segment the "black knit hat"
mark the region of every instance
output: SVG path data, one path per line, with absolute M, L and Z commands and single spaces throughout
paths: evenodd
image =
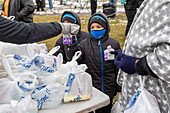
M 61 22 L 67 21 L 71 23 L 76 23 L 76 19 L 73 15 L 69 14 L 65 14 L 65 16 L 64 14 L 61 20 Z
M 98 15 L 93 15 L 95 16 L 91 17 L 90 22 L 90 27 L 92 23 L 97 23 L 104 27 L 106 30 L 107 26 L 106 21 L 102 16 Z

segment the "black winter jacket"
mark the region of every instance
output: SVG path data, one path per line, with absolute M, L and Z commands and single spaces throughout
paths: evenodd
M 0 17 L 0 41 L 8 42 L 17 44 L 30 43 L 36 42 L 48 39 L 58 35 L 61 33 L 62 29 L 61 25 L 57 22 L 45 23 L 26 23 L 14 21 L 9 20 L 1 16 Z
M 10 0 L 8 12 L 8 16 L 15 16 L 15 20 L 18 21 L 22 21 L 28 23 L 33 23 L 33 13 L 35 8 L 34 5 L 33 0 Z M 4 4 L 2 7 L 2 10 L 4 10 Z M 5 4 L 5 1 L 4 2 Z
M 88 37 L 89 39 L 90 34 L 86 32 L 81 31 L 81 29 L 80 29 L 79 33 L 78 33 L 75 38 L 73 35 L 72 40 L 72 44 L 63 44 L 63 36 L 60 37 L 57 41 L 55 45 L 56 46 L 60 46 L 60 48 L 54 55 L 56 56 L 60 53 L 64 54 L 63 55 L 63 62 L 66 63 L 67 61 L 71 61 L 71 60 L 75 53 L 77 49 L 77 46 L 80 42 Z M 73 12 L 69 11 L 65 11 L 62 15 L 61 18 L 66 14 L 70 14 L 74 16 L 76 19 L 76 24 L 80 25 L 81 28 L 81 23 L 79 16 Z M 76 39 L 77 36 L 77 41 Z
M 88 68 L 86 71 L 87 72 L 92 76 L 93 86 L 100 90 L 101 92 L 102 88 L 102 81 L 101 62 L 102 64 L 101 60 L 99 44 L 99 41 L 94 39 L 91 37 L 88 38 L 82 41 L 78 47 L 79 50 L 82 51 L 82 56 L 79 60 L 79 62 L 82 62 L 86 64 Z M 113 98 L 116 95 L 118 86 L 116 82 L 117 77 L 118 69 L 114 64 L 114 62 L 108 62 L 103 60 L 104 68 L 104 91 L 108 96 Z M 107 49 L 107 46 L 111 45 L 112 48 L 116 50 L 120 49 L 120 45 L 119 45 L 118 41 L 115 40 L 106 36 L 102 41 L 102 51 L 103 57 L 104 59 L 104 50 Z
M 74 39 L 72 41 L 74 42 L 71 44 L 63 44 L 63 36 L 60 37 L 57 41 L 55 45 L 56 46 L 60 46 L 60 48 L 54 55 L 56 56 L 60 53 L 64 54 L 63 55 L 63 62 L 66 63 L 67 61 L 71 61 L 72 58 L 77 50 L 77 45 L 78 45 L 77 41 L 80 43 L 80 42 L 88 37 L 89 37 L 89 33 L 81 31 L 76 35 L 77 37 L 77 39 L 76 41 L 76 38 L 75 37 L 71 37 Z
M 89 73 L 92 77 L 93 86 L 102 91 L 102 69 L 101 65 L 103 64 L 104 74 L 103 78 L 104 88 L 104 93 L 105 93 L 111 98 L 113 98 L 116 94 L 118 90 L 119 87 L 116 81 L 117 77 L 118 69 L 114 64 L 114 62 L 112 62 L 104 61 L 104 49 L 105 51 L 107 48 L 107 46 L 111 45 L 112 48 L 116 50 L 121 49 L 118 41 L 109 37 L 107 34 L 106 36 L 101 39 L 102 49 L 102 58 L 103 58 L 101 61 L 100 48 L 100 40 L 98 40 L 94 38 L 91 36 L 82 41 L 79 45 L 78 48 L 82 53 L 81 57 L 78 60 L 79 64 L 80 63 L 82 62 L 86 64 L 88 68 L 85 72 Z M 102 16 L 107 20 L 107 28 L 106 32 L 108 33 L 110 30 L 110 29 L 107 17 L 106 16 Z M 88 26 L 88 27 L 90 31 L 90 26 Z M 102 61 L 103 60 L 103 63 Z M 120 89 L 119 90 L 120 92 Z

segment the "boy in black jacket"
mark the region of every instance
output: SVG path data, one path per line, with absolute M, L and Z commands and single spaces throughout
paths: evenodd
M 65 64 L 67 61 L 71 61 L 71 60 L 73 56 L 76 51 L 77 47 L 81 41 L 85 39 L 90 36 L 89 33 L 81 31 L 81 28 L 80 29 L 77 35 L 71 37 L 72 39 L 69 45 L 68 43 L 67 43 L 63 41 L 64 39 L 62 38 L 65 38 L 64 35 L 59 38 L 56 43 L 55 46 L 60 46 L 60 49 L 53 55 L 57 55 L 56 56 L 60 53 L 64 54 L 63 55 L 63 60 Z M 81 22 L 79 16 L 75 13 L 71 11 L 66 11 L 62 14 L 61 18 L 61 22 L 64 23 L 73 23 L 79 25 L 81 27 Z
M 110 98 L 110 104 L 105 107 L 96 110 L 96 113 L 110 113 L 112 106 L 112 100 L 118 91 L 120 91 L 121 90 L 117 88 L 120 88 L 116 82 L 118 69 L 112 62 L 107 62 L 109 61 L 104 60 L 104 50 L 106 50 L 108 46 L 110 46 L 115 50 L 120 50 L 120 47 L 119 42 L 114 39 L 109 37 L 110 26 L 107 17 L 102 13 L 95 13 L 94 15 L 90 17 L 88 25 L 88 30 L 91 35 L 89 38 L 87 38 L 80 43 L 78 47 L 78 51 L 79 49 L 82 53 L 81 57 L 78 60 L 79 63 L 84 62 L 88 67 L 87 71 L 92 77 L 93 86 L 109 96 Z

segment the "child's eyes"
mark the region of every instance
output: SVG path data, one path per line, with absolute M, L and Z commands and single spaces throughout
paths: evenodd
M 101 26 L 96 26 L 97 28 L 101 28 Z
M 92 26 L 91 29 L 98 28 L 103 28 L 100 26 L 94 26 L 96 27 Z

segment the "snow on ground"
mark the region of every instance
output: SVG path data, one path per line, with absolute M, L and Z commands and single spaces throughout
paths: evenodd
M 80 2 L 72 1 L 74 0 L 68 1 L 67 0 L 66 5 L 60 5 L 60 2 L 58 0 L 54 0 L 53 5 L 54 9 L 53 7 L 53 10 L 49 10 L 49 7 L 48 0 L 45 1 L 46 4 L 45 11 L 37 11 L 39 12 L 35 11 L 34 14 L 37 15 L 46 15 L 61 14 L 66 10 L 70 11 L 74 11 L 75 13 L 86 14 L 90 14 L 90 0 L 87 4 L 87 1 L 83 0 L 78 0 L 82 2 Z M 106 1 L 102 0 L 98 0 L 97 4 L 98 6 L 97 12 L 99 11 L 103 12 L 102 5 L 104 3 L 108 3 L 108 1 L 104 0 Z M 120 5 L 120 2 L 117 2 L 117 11 L 118 15 L 120 13 L 126 12 L 124 10 L 124 7 Z M 81 10 L 80 8 L 81 6 Z

